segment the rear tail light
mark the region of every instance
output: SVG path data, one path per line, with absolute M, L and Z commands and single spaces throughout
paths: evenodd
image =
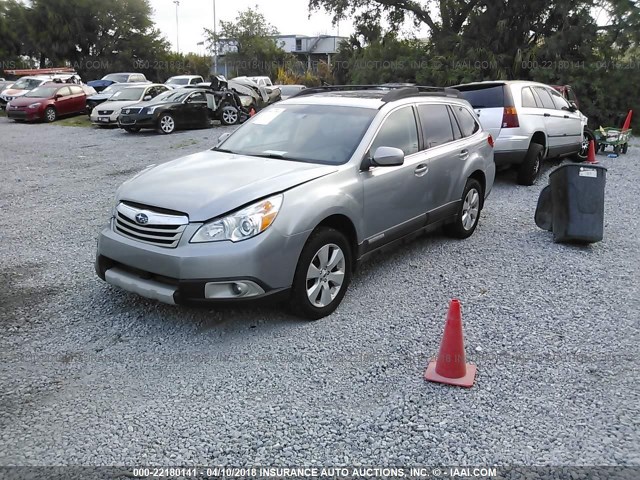
M 491 147 L 494 147 L 494 140 L 491 134 L 489 134 L 487 139 L 488 143 Z
M 502 124 L 502 128 L 515 128 L 519 127 L 519 121 L 517 113 L 515 107 L 505 107 L 503 113 Z

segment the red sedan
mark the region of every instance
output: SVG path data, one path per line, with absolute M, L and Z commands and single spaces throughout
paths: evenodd
M 7 104 L 7 116 L 15 120 L 32 121 L 39 120 L 43 120 L 47 122 L 53 122 L 59 117 L 68 115 L 84 113 L 86 108 L 86 96 L 85 92 L 81 86 L 70 84 L 46 83 L 32 90 L 23 96 L 14 99 Z

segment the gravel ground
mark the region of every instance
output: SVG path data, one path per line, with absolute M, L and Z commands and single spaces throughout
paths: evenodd
M 451 241 L 439 234 L 421 238 L 363 264 L 338 312 L 318 322 L 302 322 L 273 307 L 226 309 L 170 307 L 117 290 L 98 280 L 93 270 L 96 236 L 109 216 L 116 186 L 146 165 L 167 161 L 211 146 L 224 127 L 165 135 L 42 125 L 15 124 L 1 117 L 0 218 L 0 465 L 135 465 L 146 464 L 299 465 L 303 464 L 426 465 L 640 465 L 638 371 L 639 251 L 637 212 L 640 193 L 640 142 L 635 140 L 626 156 L 599 159 L 608 169 L 605 241 L 585 247 L 554 244 L 550 233 L 538 229 L 532 220 L 537 198 L 554 163 L 549 164 L 536 187 L 515 187 L 513 174 L 500 174 L 475 235 L 467 241 Z M 437 352 L 449 299 L 462 300 L 468 358 L 479 366 L 476 386 L 468 390 L 427 383 L 421 378 L 429 358 Z

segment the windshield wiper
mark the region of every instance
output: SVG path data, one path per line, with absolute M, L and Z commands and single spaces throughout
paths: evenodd
M 236 153 L 232 151 L 227 149 L 217 148 L 219 147 L 215 147 L 211 149 L 211 150 L 219 152 L 226 153 L 234 154 Z

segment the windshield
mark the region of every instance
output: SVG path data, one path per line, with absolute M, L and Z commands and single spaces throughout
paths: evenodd
M 173 77 L 168 80 L 167 80 L 166 84 L 175 85 L 186 85 L 190 82 L 188 78 L 179 78 Z
M 126 74 L 108 74 L 101 79 L 104 80 L 110 80 L 116 82 L 124 83 L 128 81 L 130 75 Z
M 112 95 L 109 99 L 109 101 L 136 101 L 140 99 L 145 89 L 143 88 L 125 88 L 121 89 Z
M 54 96 L 54 94 L 61 88 L 58 86 L 42 86 L 32 90 L 24 96 L 31 98 L 35 97 L 42 98 L 49 98 Z
M 159 95 L 154 98 L 154 102 L 180 102 L 184 100 L 192 91 L 178 90 L 168 91 L 163 93 Z
M 18 80 L 12 87 L 14 89 L 27 90 L 31 90 L 37 87 L 44 82 L 44 80 L 36 79 L 27 79 L 23 78 Z
M 351 157 L 378 110 L 373 109 L 320 105 L 287 105 L 285 106 L 274 106 L 264 110 L 220 145 L 218 149 L 243 155 L 267 157 L 335 165 L 346 163 Z

